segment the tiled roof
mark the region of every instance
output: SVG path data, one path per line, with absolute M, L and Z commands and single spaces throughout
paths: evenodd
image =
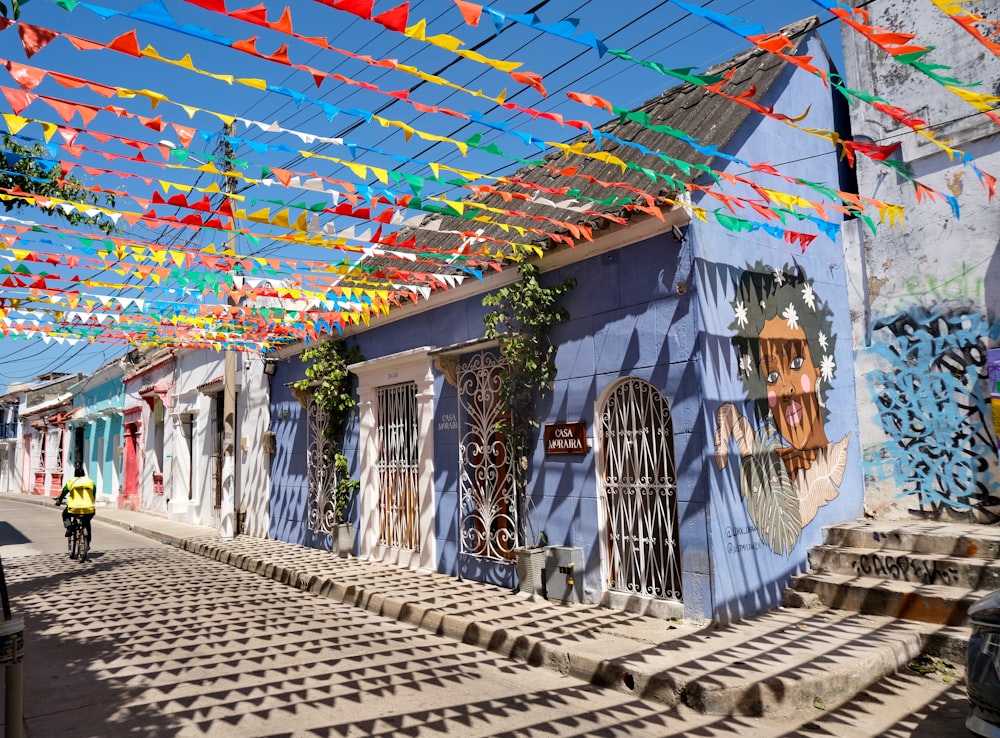
M 637 109 L 648 113 L 653 124 L 664 124 L 685 132 L 698 139 L 701 144 L 722 148 L 728 143 L 751 113 L 749 109 L 693 84 L 685 83 L 666 90 Z M 775 82 L 787 62 L 760 49 L 751 48 L 708 70 L 708 74 L 721 76 L 735 69 L 733 76 L 722 89 L 727 95 L 738 95 L 752 90 L 751 100 L 760 101 Z M 616 119 L 600 126 L 599 130 L 695 165 L 710 163 L 711 159 L 678 139 L 631 122 L 623 123 Z M 623 182 L 652 195 L 669 197 L 676 194 L 665 190 L 663 181 L 654 182 L 641 172 L 594 159 L 579 157 L 568 160 L 560 150 L 544 157 L 561 168 L 575 164 L 578 173 L 605 181 Z M 522 239 L 515 230 L 505 231 L 498 226 L 443 215 L 429 215 L 423 222 L 423 227 L 466 231 L 483 229 L 483 236 L 534 243 L 546 249 L 552 248 L 552 242 L 540 233 L 526 233 Z M 577 177 L 559 175 L 544 169 L 529 166 L 517 171 L 514 177 L 550 188 L 570 187 L 579 189 L 585 197 L 604 199 L 613 194 L 628 195 L 623 189 L 611 190 Z M 545 215 L 586 224 L 598 229 L 608 222 L 602 218 L 552 209 L 549 205 L 520 200 L 508 205 L 500 195 L 488 195 L 479 200 L 488 206 L 521 210 L 528 215 Z M 370 270 L 416 270 L 430 274 L 459 275 L 464 273 L 446 261 L 432 266 L 389 256 L 368 256 L 359 265 Z M 687 175 L 676 169 L 670 170 L 658 156 L 606 140 L 599 149 L 686 181 L 696 180 L 697 172 Z M 452 252 L 461 241 L 454 233 L 429 234 L 427 230 L 403 230 L 397 239 L 401 242 L 413 235 L 423 251 Z M 818 24 L 818 18 L 811 17 L 785 27 L 783 31 L 797 46 Z M 558 232 L 560 228 L 525 217 L 503 216 L 502 221 L 513 226 L 528 226 Z M 589 204 L 587 209 L 628 217 L 621 206 Z M 590 133 L 576 139 L 588 143 L 586 151 L 596 151 Z M 506 184 L 503 189 L 525 192 L 525 188 Z M 565 198 L 542 193 L 543 197 L 558 201 Z M 397 283 L 407 280 L 396 278 Z

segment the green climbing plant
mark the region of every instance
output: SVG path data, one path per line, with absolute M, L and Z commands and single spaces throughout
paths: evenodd
M 0 2 L 0 14 L 4 17 L 8 17 L 12 16 L 15 20 L 19 19 L 22 6 L 30 0 L 10 0 L 10 6 L 9 10 L 6 2 Z
M 9 133 L 3 135 L 3 150 L 0 154 L 0 189 L 11 191 L 19 190 L 31 194 L 114 208 L 116 199 L 114 193 L 104 192 L 102 197 L 84 188 L 83 183 L 72 177 L 64 177 L 60 166 L 51 160 L 51 153 L 39 143 L 27 146 L 17 143 Z M 60 216 L 73 225 L 92 225 L 105 234 L 112 234 L 116 229 L 114 221 L 105 217 L 86 215 L 75 209 L 67 211 L 59 207 L 39 207 L 43 212 Z M 33 204 L 25 198 L 8 198 L 2 202 L 7 213 Z M 0 9 L 6 17 L 6 9 L 0 1 Z
M 324 427 L 324 435 L 332 454 L 326 461 L 332 468 L 334 479 L 333 487 L 336 522 L 344 522 L 346 509 L 351 499 L 360 487 L 360 481 L 350 478 L 348 460 L 341 450 L 347 423 L 356 404 L 352 391 L 349 365 L 362 360 L 362 354 L 356 345 L 348 346 L 343 340 L 329 340 L 307 347 L 300 356 L 302 361 L 308 363 L 304 378 L 293 383 L 293 389 L 310 396 L 311 400 L 325 411 L 327 421 Z
M 552 327 L 569 319 L 569 313 L 560 303 L 562 297 L 575 287 L 576 279 L 568 278 L 558 284 L 547 286 L 540 283 L 538 266 L 524 261 L 517 268 L 519 280 L 484 297 L 483 306 L 494 308 L 484 316 L 485 337 L 498 340 L 504 367 L 498 389 L 499 400 L 508 411 L 495 429 L 504 436 L 514 462 L 512 470 L 515 477 L 520 517 L 527 529 L 531 527 L 526 489 L 530 479 L 529 461 L 539 423 L 535 416 L 535 406 L 551 392 L 557 372 L 556 349 L 549 338 Z

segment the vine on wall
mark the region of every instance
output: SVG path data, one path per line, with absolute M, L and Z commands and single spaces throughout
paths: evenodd
M 360 481 L 349 478 L 348 461 L 342 450 L 345 429 L 356 402 L 351 390 L 351 375 L 348 366 L 364 359 L 357 346 L 347 346 L 343 340 L 329 340 L 306 348 L 300 356 L 301 360 L 310 364 L 305 371 L 305 377 L 293 383 L 293 389 L 309 396 L 326 413 L 326 422 L 323 431 L 333 451 L 332 458 L 324 459 L 324 463 L 334 472 L 333 488 L 336 523 L 344 522 L 344 515 L 351 498 L 360 487 Z
M 520 280 L 483 298 L 483 306 L 495 308 L 484 316 L 485 337 L 499 341 L 499 350 L 505 365 L 498 390 L 499 400 L 508 411 L 496 426 L 510 448 L 518 498 L 520 519 L 530 528 L 526 492 L 530 476 L 529 460 L 535 439 L 535 432 L 540 425 L 534 414 L 536 404 L 545 398 L 552 389 L 557 370 L 555 361 L 556 349 L 549 338 L 552 327 L 569 319 L 569 313 L 559 300 L 576 286 L 576 278 L 567 278 L 557 285 L 545 286 L 540 283 L 538 266 L 524 261 L 517 267 Z

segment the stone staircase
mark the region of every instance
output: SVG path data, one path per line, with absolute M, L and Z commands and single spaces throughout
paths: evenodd
M 968 639 L 967 614 L 969 606 L 991 591 L 1000 589 L 1000 526 L 972 525 L 926 522 L 860 520 L 827 527 L 824 544 L 809 550 L 809 572 L 795 576 L 783 599 L 785 606 L 824 607 L 953 627 L 939 632 L 942 642 L 936 650 L 953 654 Z

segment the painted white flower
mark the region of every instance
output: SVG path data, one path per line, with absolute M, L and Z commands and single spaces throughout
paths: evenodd
M 785 280 L 785 276 L 782 270 L 778 269 L 775 269 L 772 275 L 776 286 L 780 286 L 784 284 Z
M 835 368 L 835 364 L 832 355 L 824 354 L 821 360 L 820 369 L 821 377 L 829 383 L 832 379 Z
M 734 307 L 736 321 L 740 328 L 743 329 L 748 325 L 747 307 L 742 300 L 738 300 Z
M 828 348 L 828 337 L 821 331 L 819 331 L 817 338 L 819 344 L 824 351 Z
M 798 316 L 794 306 L 795 305 L 789 304 L 782 313 L 782 317 L 786 319 L 789 329 L 794 330 L 798 329 Z
M 810 309 L 815 311 L 815 295 L 813 291 L 811 283 L 806 283 L 802 289 L 802 296 L 804 301 Z
M 752 375 L 754 370 L 753 361 L 752 357 L 748 354 L 742 354 L 739 360 L 740 369 L 742 373 L 748 376 Z

